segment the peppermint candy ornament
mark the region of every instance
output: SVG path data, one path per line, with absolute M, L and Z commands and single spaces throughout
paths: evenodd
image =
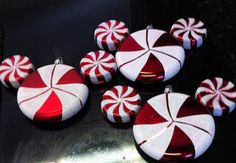
M 227 114 L 231 112 L 235 109 L 236 97 L 236 90 L 235 86 L 232 82 L 222 79 L 224 78 L 214 77 L 216 78 L 208 79 L 204 80 L 200 85 L 196 92 L 195 96 L 197 100 L 205 106 L 206 106 L 209 111 L 215 116 L 222 116 Z
M 177 21 L 176 23 L 172 25 L 170 32 L 179 42 L 183 45 L 184 49 L 189 49 L 196 48 L 200 47 L 203 43 L 207 36 L 207 30 L 203 22 L 195 19 L 194 18 L 190 18 L 184 19 L 182 18 L 178 20 Z
M 194 159 L 198 157 L 204 153 L 208 148 L 212 142 L 215 132 L 215 125 L 213 117 L 209 114 L 205 107 L 192 98 L 187 95 L 179 93 L 174 93 L 166 91 L 166 93 L 154 97 L 147 101 L 147 103 L 141 108 L 136 117 L 135 122 L 133 129 L 134 138 L 136 142 L 142 151 L 152 158 L 156 160 L 168 161 L 181 160 L 189 160 Z
M 31 74 L 22 84 L 18 91 L 17 98 L 18 104 L 22 112 L 29 118 L 35 121 L 50 122 L 54 123 L 62 121 L 67 119 L 71 117 L 81 110 L 85 103 L 87 99 L 88 95 L 88 88 L 85 84 L 84 81 L 74 68 L 70 66 L 62 64 L 57 60 L 55 64 L 44 66 L 38 69 Z
M 119 21 L 115 20 L 109 20 L 109 21 L 99 24 L 95 31 L 94 36 L 96 41 L 99 48 L 104 50 L 113 51 L 117 50 L 122 40 L 129 35 L 129 31 L 124 22 Z
M 25 56 L 18 55 L 14 55 L 9 58 L 4 59 L 0 66 L 0 79 L 3 85 L 9 88 L 18 88 L 23 81 L 27 78 L 34 69 L 34 67 L 29 58 Z
M 139 111 L 141 103 L 141 99 L 140 97 L 132 87 L 126 86 L 116 86 L 111 89 L 107 91 L 104 93 L 101 105 L 101 109 L 103 113 L 107 118 L 107 119 L 113 123 L 116 123 L 123 124 L 131 122 L 134 118 L 137 112 Z
M 86 77 L 89 78 L 92 83 L 97 85 L 99 84 L 103 84 L 108 82 L 112 79 L 112 75 L 116 73 L 117 68 L 114 57 L 110 54 L 104 51 L 93 51 L 95 52 L 90 52 L 85 55 L 85 57 L 83 57 L 80 63 L 80 66 L 82 74 Z
M 147 30 L 142 30 L 131 34 L 120 46 L 116 54 L 116 59 L 117 65 L 120 71 L 125 77 L 134 82 L 136 81 L 146 83 L 153 83 L 165 81 L 170 79 L 177 74 L 182 67 L 184 62 L 185 57 L 185 53 L 183 48 L 179 44 L 172 36 L 164 31 L 160 30 L 152 29 L 145 29 Z

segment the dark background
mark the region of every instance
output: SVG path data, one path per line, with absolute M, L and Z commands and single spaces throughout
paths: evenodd
M 169 31 L 170 27 L 180 17 L 194 17 L 203 21 L 208 29 L 208 38 L 202 47 L 193 52 L 187 52 L 185 64 L 181 72 L 171 80 L 162 84 L 148 85 L 135 84 L 130 82 L 119 73 L 113 81 L 105 86 L 93 86 L 89 84 L 90 92 L 89 99 L 83 110 L 72 119 L 57 125 L 46 125 L 34 123 L 29 120 L 23 115 L 18 107 L 15 93 L 2 86 L 0 97 L 0 162 L 6 163 L 11 162 L 47 162 L 51 161 L 62 162 L 123 162 L 144 162 L 137 152 L 134 143 L 131 127 L 123 128 L 112 127 L 104 120 L 100 110 L 100 104 L 103 92 L 116 84 L 124 84 L 134 86 L 141 95 L 143 102 L 156 95 L 162 93 L 166 85 L 171 84 L 176 92 L 182 92 L 193 96 L 198 86 L 203 79 L 218 76 L 222 77 L 236 83 L 236 34 L 236 9 L 234 0 L 197 0 L 145 0 L 76 0 L 0 0 L 0 23 L 4 28 L 4 53 L 3 58 L 17 53 L 30 57 L 37 68 L 52 63 L 59 56 L 63 57 L 64 63 L 79 68 L 79 61 L 85 53 L 96 49 L 96 45 L 93 39 L 94 30 L 99 23 L 112 19 L 124 21 L 128 26 L 131 33 L 137 30 L 145 28 L 148 24 L 153 24 L 157 28 Z M 216 126 L 216 133 L 214 141 L 206 153 L 193 162 L 235 162 L 236 144 L 236 111 L 225 118 L 215 118 Z

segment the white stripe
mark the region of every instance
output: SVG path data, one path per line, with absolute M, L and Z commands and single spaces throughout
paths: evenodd
M 235 108 L 235 102 L 232 101 L 221 95 L 221 99 L 229 108 L 229 112 L 232 112 Z
M 34 68 L 32 64 L 29 64 L 25 65 L 17 66 L 17 68 L 26 69 L 28 70 L 31 69 L 33 70 Z
M 209 85 L 212 90 L 216 90 L 215 86 L 214 85 L 211 80 L 207 79 L 205 80 L 201 83 L 205 83 Z
M 21 57 L 20 55 L 15 55 L 13 56 L 15 60 L 13 64 L 14 64 L 14 66 L 18 65 L 18 63 Z
M 103 69 L 104 68 L 100 65 L 98 65 L 98 69 L 103 76 L 106 82 L 110 81 L 112 78 L 111 73 Z
M 125 24 L 124 22 L 118 22 L 120 23 L 115 26 L 112 28 L 118 31 L 120 30 L 121 29 L 118 29 L 122 27 L 126 25 Z M 125 29 L 126 29 L 126 28 L 125 27 Z
M 125 91 L 123 95 L 122 96 L 122 97 L 126 97 L 125 99 L 126 99 L 128 98 L 125 96 L 129 96 L 127 95 L 131 94 L 132 91 L 134 91 L 134 89 L 128 86 L 126 92 Z
M 167 106 L 166 100 L 166 96 L 165 94 L 161 94 L 163 95 L 155 96 L 155 97 L 150 99 L 149 101 L 148 99 L 148 102 L 156 112 L 162 116 L 164 118 L 169 121 L 172 121 L 170 116 L 169 115 L 168 111 L 166 106 Z M 159 109 L 162 108 L 164 109 Z
M 1 63 L 6 63 L 10 65 L 10 67 L 13 67 L 13 65 L 12 61 L 8 58 L 6 59 Z
M 145 49 L 143 50 L 135 51 L 131 51 L 125 52 L 127 51 L 121 51 L 116 53 L 116 59 L 118 67 L 124 63 L 128 62 L 140 56 L 148 50 Z M 147 54 L 149 53 L 145 54 L 145 55 L 149 55 Z
M 140 99 L 140 97 L 137 93 L 135 96 L 123 98 L 126 100 L 131 101 L 136 101 Z
M 175 119 L 176 119 L 176 117 L 181 107 L 186 100 L 189 96 L 188 95 L 184 95 L 179 93 L 169 93 L 168 95 L 169 107 L 171 114 L 172 118 Z M 177 100 L 174 99 L 179 99 Z
M 213 130 L 212 125 L 214 122 L 214 121 L 211 115 L 209 114 L 199 114 L 195 115 L 192 115 L 179 118 L 176 119 L 176 121 L 187 123 L 191 125 L 193 125 L 203 129 L 209 132 L 209 133 L 213 133 Z
M 217 116 L 221 116 L 223 112 L 222 111 L 221 107 L 219 103 L 219 96 L 216 96 L 214 99 L 212 104 L 214 109 L 213 110 L 213 115 Z
M 215 126 L 213 118 L 209 119 L 208 120 L 205 124 L 208 125 L 208 124 L 212 126 L 211 131 L 210 130 L 211 135 L 210 135 L 203 131 L 191 126 L 182 124 L 175 124 L 182 130 L 183 130 L 186 135 L 190 138 L 193 143 L 195 150 L 195 159 L 204 153 L 208 148 L 211 144 L 214 137 L 215 131 Z
M 220 90 L 222 91 L 226 91 L 236 86 L 231 82 L 227 82 L 229 83 L 224 87 Z
M 98 84 L 99 82 L 96 74 L 95 71 L 97 68 L 97 66 L 95 66 L 90 70 L 89 75 L 91 76 L 89 76 L 92 83 L 94 84 Z
M 216 92 L 208 88 L 204 87 L 199 87 L 196 92 L 195 96 L 196 98 L 198 94 L 204 92 L 202 93 L 207 92 L 208 94 L 211 93 L 209 94 L 213 94 Z
M 191 44 L 189 36 L 190 31 L 189 30 L 185 32 L 183 36 L 183 45 L 185 49 L 191 49 Z
M 2 72 L 0 76 L 0 79 L 2 83 L 4 86 L 9 87 L 5 82 L 6 78 L 5 80 L 7 74 L 8 76 L 9 72 L 10 74 L 12 70 L 8 70 L 3 72 Z
M 22 60 L 16 64 L 19 66 L 23 65 L 30 59 L 28 57 L 24 57 L 23 60 Z
M 138 112 L 141 106 L 131 104 L 128 102 L 124 101 L 122 102 L 126 105 L 127 109 L 128 107 L 130 111 L 131 110 L 135 112 L 136 114 Z
M 120 103 L 119 110 L 120 111 L 118 111 L 123 123 L 127 123 L 131 121 L 129 115 L 124 111 L 124 107 L 123 104 Z
M 164 80 L 162 81 L 165 81 L 169 79 L 179 72 L 179 71 L 181 68 L 182 67 L 177 60 L 170 57 L 166 55 L 160 53 L 154 52 L 153 53 L 158 60 L 159 60 L 163 67 L 164 71 Z M 178 53 L 177 51 L 176 53 Z
M 196 28 L 198 28 L 203 26 L 204 25 L 202 21 L 199 21 L 199 22 L 191 27 Z
M 88 95 L 88 88 L 85 84 L 81 84 L 77 83 L 79 84 L 64 84 L 56 85 L 55 88 L 59 88 L 66 91 L 71 93 L 75 95 L 81 100 L 82 104 L 83 105 L 84 105 L 87 99 Z
M 106 39 L 108 48 L 111 52 L 112 51 L 116 50 L 116 48 L 114 42 L 111 37 L 112 37 L 112 32 L 110 32 L 107 37 Z
M 110 96 L 116 100 L 118 100 L 118 98 L 114 92 L 110 90 L 108 90 L 108 92 L 107 90 L 103 96 L 106 95 L 106 96 Z
M 172 34 L 176 37 L 174 38 L 178 38 L 180 33 L 186 32 L 188 30 L 184 29 L 179 29 L 181 30 L 177 30 Z
M 46 85 L 49 86 L 50 86 L 51 77 L 52 71 L 54 67 L 54 65 L 48 65 L 43 67 L 42 67 L 38 69 L 38 72 L 41 77 L 41 78 Z
M 102 33 L 97 36 L 97 43 L 99 47 L 99 48 L 104 49 L 102 42 L 103 37 L 107 35 L 107 31 L 106 33 Z
M 186 20 L 185 20 L 182 18 L 176 21 L 182 23 L 186 28 L 187 26 L 187 24 Z
M 137 59 L 136 60 L 124 65 L 120 68 L 121 73 L 130 80 L 133 81 L 135 81 L 137 78 L 139 74 L 145 65 L 149 57 L 150 53 L 149 51 L 148 53 Z M 124 55 L 122 54 L 118 55 L 115 56 L 118 58 L 116 58 L 118 66 L 122 65 L 122 61 L 124 64 L 124 62 L 128 62 L 128 60 L 125 60 Z M 128 55 L 132 53 L 127 53 L 127 56 L 130 56 Z
M 221 91 L 221 94 L 227 97 L 232 98 L 236 98 L 236 92 L 231 92 Z
M 123 87 L 119 85 L 120 86 L 113 87 L 116 89 L 118 93 L 118 98 L 121 98 L 122 97 Z
M 55 86 L 58 81 L 69 71 L 73 69 L 73 67 L 62 64 L 57 64 L 59 65 L 56 65 L 53 76 L 52 81 L 52 85 Z
M 62 105 L 62 119 L 61 119 L 62 121 L 68 119 L 77 113 L 82 109 L 82 107 L 78 98 L 74 96 L 73 96 L 70 94 L 57 90 L 54 89 L 54 91 L 58 97 Z
M 146 49 L 147 49 L 146 36 L 146 30 L 144 30 L 136 32 L 130 35 L 134 38 L 135 38 L 135 41 L 142 47 Z
M 157 160 L 160 160 L 166 152 L 167 149 L 170 143 L 173 133 L 174 129 L 174 125 L 172 125 L 168 128 L 166 130 L 166 126 L 169 124 L 167 123 L 163 123 L 159 125 L 153 125 L 149 127 L 149 125 L 145 126 L 145 128 L 142 124 L 142 128 L 140 125 L 134 126 L 134 133 L 136 141 L 138 141 L 138 143 L 140 143 L 145 140 L 147 140 L 147 141 L 139 147 L 147 154 L 153 158 Z M 151 133 L 150 136 L 149 135 L 147 136 L 150 132 Z M 137 127 L 139 131 L 137 131 L 136 127 Z M 144 138 L 145 139 L 140 139 L 140 138 Z M 141 132 L 140 134 L 140 130 L 142 130 Z M 143 136 L 145 133 L 145 137 Z M 160 131 L 164 130 L 163 131 L 163 132 Z M 139 133 L 140 135 L 140 136 L 138 135 Z M 151 136 L 152 134 L 152 137 L 149 137 Z
M 205 28 L 203 29 L 198 29 L 194 28 L 193 30 L 197 32 L 202 34 L 206 34 L 207 32 Z
M 109 29 L 109 27 L 107 23 L 105 22 L 102 23 L 97 26 L 102 26 L 106 28 L 107 29 Z
M 185 30 L 185 27 L 183 25 L 177 24 L 173 24 L 171 29 L 173 30 L 175 28 L 179 28 L 178 31 L 180 29 Z
M 84 63 L 84 62 L 93 64 L 95 62 L 89 58 L 83 58 L 80 63 L 80 64 Z
M 52 91 L 50 91 L 52 90 L 48 91 L 42 95 L 38 96 L 38 97 L 27 101 L 22 103 L 19 106 L 22 112 L 29 118 L 33 120 L 33 119 L 35 115 L 35 114 L 45 102 L 48 98 Z M 18 103 L 22 100 L 20 99 L 21 93 L 18 92 L 17 98 L 18 102 Z M 22 91 L 24 91 L 23 89 Z
M 11 73 L 10 72 L 9 81 L 14 88 L 18 88 L 20 85 L 14 75 L 16 70 L 14 69 Z
M 117 103 L 118 103 L 118 101 L 109 99 L 105 100 L 102 100 L 101 104 L 101 108 L 103 108 L 108 104 L 112 104 L 113 105 Z
M 217 83 L 217 87 L 216 88 L 217 90 L 221 88 L 219 87 L 221 87 L 223 83 L 223 79 L 221 78 L 215 78 Z
M 0 71 L 6 70 L 10 70 L 11 68 L 11 67 L 3 65 L 0 65 Z
M 200 35 L 196 34 L 194 30 L 191 30 L 191 34 L 193 37 L 197 42 L 197 47 L 200 47 L 203 43 L 203 39 Z
M 202 104 L 206 105 L 208 101 L 212 99 L 215 95 L 216 94 L 208 94 L 204 96 L 200 99 L 201 103 L 204 103 Z
M 107 111 L 107 117 L 111 122 L 116 123 L 116 122 L 113 115 L 114 115 L 113 112 L 116 107 L 119 103 L 117 103 L 109 107 L 109 109 Z M 103 110 L 103 112 L 104 112 L 104 111 Z
M 25 79 L 29 74 L 25 72 L 21 71 L 18 69 L 16 69 L 17 74 L 21 77 Z
M 193 18 L 188 18 L 189 22 L 188 21 L 188 26 L 191 27 L 195 21 L 195 19 Z
M 18 104 L 25 100 L 38 95 L 49 89 L 49 87 L 41 88 L 33 88 L 21 87 L 18 89 L 17 98 Z
M 115 20 L 110 20 L 110 28 L 111 30 L 114 26 L 116 22 Z
M 159 30 L 150 29 L 149 31 L 148 29 L 148 39 L 149 47 L 153 47 L 153 46 L 158 39 L 164 34 L 166 33 L 166 32 Z

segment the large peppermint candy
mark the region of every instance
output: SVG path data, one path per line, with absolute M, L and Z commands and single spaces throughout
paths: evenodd
M 110 121 L 114 123 L 128 123 L 132 121 L 140 108 L 141 103 L 141 99 L 140 97 L 132 87 L 126 86 L 116 86 L 111 89 L 105 92 L 102 99 L 101 108 L 103 113 L 108 119 Z
M 34 67 L 29 58 L 25 56 L 18 55 L 14 55 L 9 58 L 7 58 L 1 63 L 0 68 L 0 79 L 3 85 L 9 88 L 18 88 L 23 81 L 27 78 L 34 69 Z
M 194 18 L 190 18 L 184 19 L 182 18 L 178 20 L 177 21 L 176 23 L 172 25 L 170 32 L 179 42 L 183 45 L 184 49 L 190 49 L 200 47 L 203 43 L 207 36 L 207 30 L 203 22 L 195 19 Z
M 149 82 L 156 82 L 165 81 L 171 78 L 177 74 L 182 67 L 184 62 L 185 57 L 185 53 L 183 48 L 179 44 L 173 37 L 164 31 L 153 29 L 145 29 L 147 30 L 142 30 L 134 33 L 129 36 L 120 46 L 116 54 L 116 61 L 119 69 L 122 74 L 127 78 L 132 81 Z
M 202 82 L 197 90 L 195 95 L 196 99 L 209 109 L 210 112 L 215 116 L 221 116 L 231 112 L 235 109 L 236 97 L 236 90 L 235 85 L 231 82 L 218 77 L 210 79 L 207 79 Z
M 67 65 L 59 64 L 52 65 L 48 65 L 40 68 L 36 71 L 31 74 L 22 84 L 18 91 L 17 98 L 18 104 L 22 112 L 29 118 L 36 121 L 53 122 L 59 122 L 67 119 L 71 117 L 81 110 L 85 103 L 87 99 L 88 95 L 88 89 L 80 75 L 76 72 L 75 68 Z
M 206 108 L 192 98 L 187 95 L 182 94 L 178 93 L 166 93 L 161 95 L 153 97 L 141 108 L 136 117 L 135 123 L 133 129 L 134 137 L 136 142 L 143 152 L 154 159 L 159 160 L 189 160 L 194 159 L 198 157 L 204 153 L 208 148 L 212 142 L 215 132 L 215 124 L 212 116 L 208 112 Z
M 102 84 L 108 82 L 112 79 L 112 75 L 116 72 L 117 68 L 115 61 L 115 58 L 110 54 L 104 51 L 93 51 L 95 52 L 90 52 L 85 55 L 85 57 L 83 57 L 80 63 L 80 66 L 82 74 L 86 77 L 90 79 L 90 81 L 94 84 Z
M 99 24 L 94 34 L 95 39 L 99 48 L 104 50 L 115 51 L 119 46 L 121 42 L 124 38 L 128 36 L 129 32 L 124 22 L 113 20 L 109 20 L 109 21 Z

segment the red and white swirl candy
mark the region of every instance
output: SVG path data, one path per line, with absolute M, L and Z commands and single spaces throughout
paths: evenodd
M 104 50 L 113 51 L 117 50 L 121 42 L 124 38 L 128 36 L 129 32 L 124 22 L 119 21 L 115 20 L 109 20 L 109 21 L 99 24 L 94 34 L 95 39 L 99 48 Z
M 159 95 L 152 98 L 141 108 L 136 117 L 134 126 L 133 127 L 133 132 L 135 140 L 140 149 L 145 153 L 152 158 L 156 160 L 171 161 L 189 160 L 197 158 L 205 152 L 211 144 L 214 137 L 215 131 L 215 125 L 213 117 L 209 114 L 205 107 L 195 100 L 187 95 L 178 93 L 164 93 L 166 94 Z
M 80 66 L 82 74 L 86 77 L 89 78 L 92 83 L 97 85 L 98 84 L 102 84 L 108 82 L 112 79 L 112 75 L 116 72 L 117 68 L 115 61 L 115 59 L 112 54 L 108 53 L 104 51 L 93 51 L 95 52 L 90 52 L 85 55 L 82 59 L 80 63 Z
M 147 83 L 155 83 L 165 81 L 170 79 L 178 73 L 182 67 L 185 59 L 185 54 L 184 50 L 180 44 L 178 43 L 176 39 L 166 32 L 161 30 L 153 29 L 145 29 L 131 34 L 128 38 L 124 40 L 120 46 L 116 54 L 116 59 L 117 65 L 120 71 L 124 76 L 130 80 L 135 82 L 135 81 Z
M 52 65 L 48 65 L 40 68 L 33 72 L 22 84 L 18 91 L 17 98 L 18 104 L 22 112 L 29 118 L 35 121 L 51 122 L 53 123 L 62 121 L 67 119 L 71 117 L 81 110 L 85 103 L 87 99 L 88 95 L 88 87 L 84 84 L 84 80 L 74 68 L 70 66 L 62 64 L 56 64 Z
M 137 112 L 139 111 L 141 103 L 141 99 L 140 97 L 132 87 L 126 86 L 116 86 L 109 90 L 104 93 L 101 105 L 101 109 L 103 113 L 107 118 L 107 119 L 113 123 L 117 123 L 122 124 L 131 122 L 134 118 Z
M 215 116 L 220 116 L 225 115 L 231 112 L 235 109 L 236 99 L 236 90 L 235 85 L 231 82 L 218 77 L 210 79 L 207 79 L 202 82 L 197 90 L 195 95 L 196 99 L 209 109 L 210 112 Z
M 14 55 L 9 58 L 7 58 L 1 63 L 0 68 L 0 79 L 3 85 L 9 88 L 18 88 L 23 81 L 27 78 L 34 69 L 34 67 L 29 58 L 25 56 L 18 55 Z
M 184 49 L 190 49 L 200 47 L 203 43 L 207 36 L 207 30 L 203 22 L 195 19 L 194 18 L 190 18 L 184 19 L 182 18 L 178 20 L 177 21 L 176 23 L 172 25 L 170 32 L 179 42 L 183 45 Z

